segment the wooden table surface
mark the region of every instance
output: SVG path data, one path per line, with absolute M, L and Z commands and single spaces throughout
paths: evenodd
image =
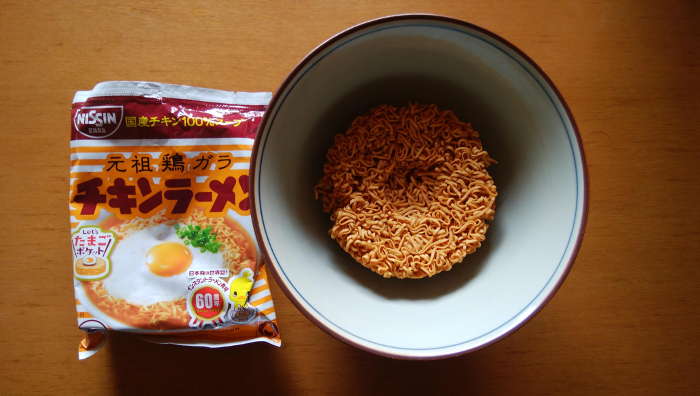
M 375 393 L 582 394 L 698 394 L 700 390 L 700 200 L 700 3 L 696 1 L 555 1 L 551 2 L 453 1 L 434 2 L 394 1 L 196 2 L 192 1 L 3 1 L 0 5 L 0 218 L 0 394 L 167 394 L 172 393 L 241 394 Z M 77 346 L 83 334 L 76 329 L 67 207 L 70 105 L 74 93 L 106 80 L 146 80 L 238 91 L 274 91 L 299 60 L 325 39 L 346 28 L 374 17 L 407 12 L 436 13 L 463 19 L 500 34 L 533 58 L 548 74 L 566 98 L 580 128 L 590 171 L 590 212 L 584 242 L 571 273 L 552 301 L 528 324 L 499 343 L 463 357 L 431 362 L 394 361 L 351 348 L 318 329 L 290 303 L 276 284 L 271 285 L 283 342 L 280 349 L 262 343 L 215 350 L 149 344 L 120 333 L 111 334 L 106 348 L 84 362 L 77 361 Z

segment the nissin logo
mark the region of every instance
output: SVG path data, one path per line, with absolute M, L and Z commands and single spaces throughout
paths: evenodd
M 123 106 L 90 106 L 81 108 L 75 113 L 74 124 L 78 132 L 90 138 L 105 138 L 115 133 L 121 124 L 123 117 Z

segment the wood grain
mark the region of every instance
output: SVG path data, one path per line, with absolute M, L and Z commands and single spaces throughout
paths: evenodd
M 700 303 L 700 208 L 700 3 L 692 1 L 592 1 L 564 2 L 396 1 L 300 2 L 74 1 L 3 1 L 0 5 L 0 213 L 3 230 L 0 245 L 0 394 L 100 394 L 237 393 L 306 394 L 311 393 L 368 394 L 382 393 L 571 394 L 697 394 L 700 390 Z M 293 66 L 316 45 L 341 30 L 374 17 L 404 12 L 429 12 L 467 20 L 501 35 L 532 57 L 549 75 L 566 98 L 580 127 L 588 160 L 591 185 L 590 215 L 582 249 L 569 277 L 549 305 L 528 324 L 503 341 L 478 352 L 450 360 L 427 362 L 392 361 L 353 349 L 322 332 L 297 311 L 274 283 L 272 289 L 284 341 L 280 349 L 260 344 L 217 350 L 151 345 L 122 334 L 111 334 L 107 347 L 85 362 L 78 362 L 76 347 L 82 335 L 76 328 L 71 278 L 67 202 L 70 106 L 74 92 L 106 80 L 148 80 L 236 91 L 274 91 Z M 223 386 L 207 388 L 213 378 L 223 379 Z

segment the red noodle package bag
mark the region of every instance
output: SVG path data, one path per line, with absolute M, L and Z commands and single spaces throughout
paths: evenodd
M 104 82 L 89 91 L 77 92 L 72 105 L 70 195 L 71 248 L 78 326 L 87 333 L 79 348 L 79 357 L 84 360 L 104 345 L 108 330 L 131 332 L 150 342 L 217 347 L 261 341 L 280 346 L 280 338 L 264 265 L 253 233 L 248 195 L 250 155 L 258 125 L 271 97 L 270 93 L 237 93 L 148 82 Z

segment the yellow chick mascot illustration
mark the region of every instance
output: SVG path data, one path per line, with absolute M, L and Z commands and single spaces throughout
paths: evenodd
M 254 275 L 252 270 L 246 267 L 239 275 L 237 278 L 232 278 L 230 285 L 230 293 L 229 297 L 234 309 L 237 309 L 245 306 L 249 297 L 253 284 Z

